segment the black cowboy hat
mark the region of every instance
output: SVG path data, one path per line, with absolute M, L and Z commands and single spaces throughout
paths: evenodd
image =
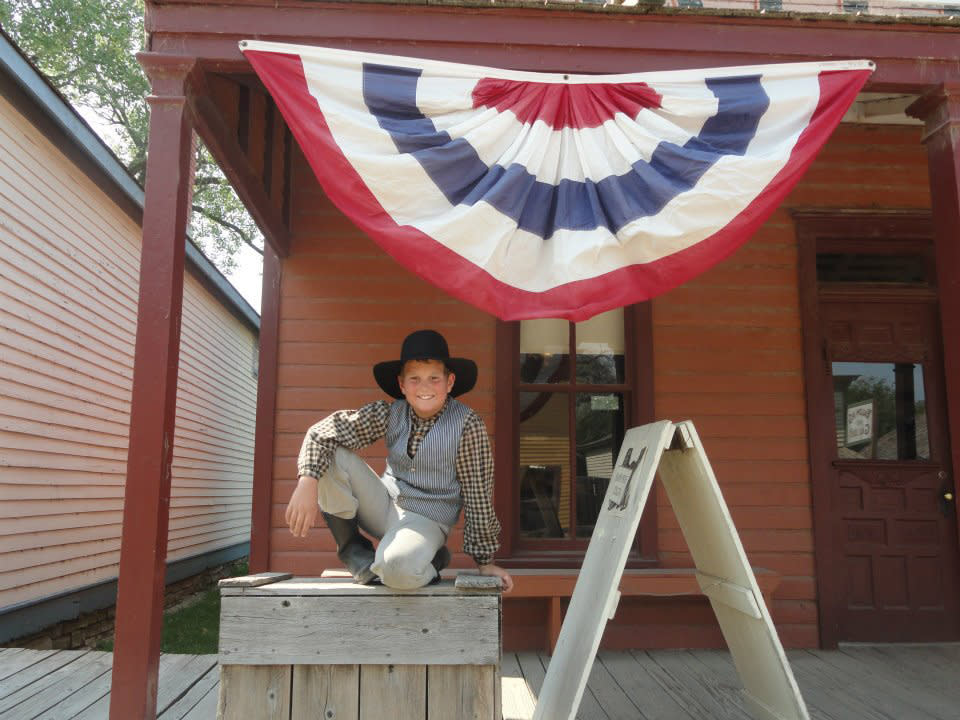
M 405 362 L 412 360 L 440 360 L 455 376 L 454 386 L 449 394 L 454 397 L 470 391 L 476 383 L 478 371 L 476 363 L 470 359 L 450 357 L 447 342 L 439 332 L 430 329 L 415 331 L 407 336 L 402 343 L 400 360 L 380 362 L 373 367 L 373 373 L 376 381 L 383 391 L 393 397 L 399 399 L 403 397 L 398 384 L 398 378 Z

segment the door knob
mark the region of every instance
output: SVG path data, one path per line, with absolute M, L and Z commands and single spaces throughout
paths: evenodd
M 943 493 L 943 497 L 945 501 L 949 502 L 954 500 L 954 495 L 952 492 L 948 491 Z

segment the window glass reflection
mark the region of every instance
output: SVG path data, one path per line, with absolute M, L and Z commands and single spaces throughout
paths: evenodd
M 576 454 L 577 470 L 576 499 L 577 537 L 591 537 L 601 509 L 603 500 L 624 435 L 624 403 L 622 394 L 612 393 L 578 393 L 576 397 Z
M 624 351 L 625 347 L 623 309 L 617 308 L 575 325 L 576 351 L 576 378 L 578 382 L 594 384 L 614 384 L 624 382 Z
M 568 382 L 570 373 L 569 364 L 569 324 L 566 320 L 552 319 L 523 320 L 520 325 L 520 381 L 526 383 L 555 383 Z
M 833 362 L 832 367 L 834 389 L 837 454 L 840 459 L 927 460 L 930 455 L 922 365 L 910 363 L 873 363 Z
M 522 537 L 559 538 L 568 536 L 570 524 L 570 454 L 568 396 L 564 394 L 521 392 L 519 396 L 520 413 L 519 436 L 519 469 L 520 487 L 519 530 Z

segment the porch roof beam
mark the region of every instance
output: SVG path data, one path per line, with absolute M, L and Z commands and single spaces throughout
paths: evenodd
M 289 255 L 290 232 L 281 214 L 268 195 L 262 179 L 256 171 L 212 99 L 209 88 L 202 73 L 196 73 L 190 77 L 190 90 L 188 101 L 196 131 L 201 138 L 257 224 L 264 234 L 265 239 L 280 258 Z
M 939 83 L 960 81 L 956 52 L 960 29 L 957 25 L 864 22 L 847 20 L 741 17 L 673 14 L 550 10 L 531 8 L 458 8 L 403 4 L 280 2 L 267 5 L 233 3 L 229 10 L 185 0 L 166 1 L 162 4 L 147 3 L 146 26 L 153 51 L 196 56 L 206 65 L 226 72 L 249 71 L 237 45 L 240 39 L 255 38 L 419 56 L 542 71 L 560 70 L 585 73 L 646 71 L 779 62 L 871 58 L 878 66 L 868 88 L 879 91 L 920 93 Z M 583 33 L 584 22 L 590 24 L 590 33 Z

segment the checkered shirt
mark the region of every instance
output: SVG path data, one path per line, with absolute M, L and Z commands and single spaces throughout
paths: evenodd
M 478 565 L 489 564 L 499 546 L 498 538 L 501 528 L 492 506 L 493 478 L 493 461 L 489 438 L 482 419 L 471 408 L 465 422 L 456 454 L 456 476 L 461 488 L 465 517 L 463 551 L 472 557 Z M 343 410 L 335 412 L 310 428 L 304 439 L 298 460 L 298 475 L 319 478 L 326 472 L 338 446 L 356 451 L 373 444 L 385 436 L 391 403 L 381 399 L 354 410 Z M 428 432 L 447 408 L 447 404 L 431 418 L 421 419 L 408 407 L 411 430 L 407 446 L 408 456 L 414 457 Z

